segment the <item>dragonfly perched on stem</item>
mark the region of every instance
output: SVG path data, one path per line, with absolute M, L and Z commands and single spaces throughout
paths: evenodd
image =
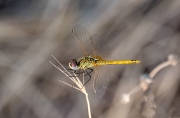
M 92 35 L 83 27 L 80 25 L 76 25 L 72 30 L 72 32 L 79 43 L 84 56 L 77 60 L 76 59 L 72 59 L 69 63 L 70 70 L 72 70 L 78 75 L 76 76 L 80 76 L 80 74 L 84 73 L 84 76 L 89 76 L 89 78 L 84 84 L 84 85 L 91 79 L 91 75 L 92 71 L 94 73 L 93 78 L 93 88 L 95 93 L 97 93 L 97 95 L 101 97 L 104 93 L 106 88 L 107 88 L 109 82 L 110 74 L 105 65 L 124 64 L 137 64 L 141 62 L 138 60 L 105 60 L 101 57 L 106 57 L 110 55 L 110 50 L 107 45 L 103 40 L 101 37 L 96 34 Z

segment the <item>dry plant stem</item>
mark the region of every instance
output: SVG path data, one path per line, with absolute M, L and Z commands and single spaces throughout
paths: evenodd
M 87 103 L 88 110 L 88 114 L 89 118 L 91 118 L 91 112 L 90 105 L 88 97 L 88 94 L 87 93 L 85 94 Z M 86 93 L 86 91 L 84 84 L 82 90 L 83 88 Z M 84 72 L 83 74 L 83 81 L 84 79 Z M 79 80 L 79 79 L 78 78 L 78 80 Z
M 84 95 L 86 96 L 87 105 L 88 109 L 88 114 L 89 118 L 91 118 L 91 112 L 90 105 L 88 97 L 88 94 Z
M 149 75 L 150 79 L 153 79 L 156 74 L 162 69 L 168 66 L 173 64 L 174 61 L 177 61 L 175 57 L 175 56 L 172 57 L 173 59 L 174 60 L 170 59 L 172 60 L 169 59 L 166 61 L 162 63 L 153 69 Z M 134 89 L 129 93 L 130 95 L 136 92 L 142 88 L 140 86 L 136 86 L 138 87 L 134 87 L 136 88 Z M 170 56 L 170 55 L 169 54 L 169 56 Z M 171 54 L 171 56 L 172 56 L 172 55 Z
M 53 63 L 49 61 L 52 65 L 64 74 L 71 80 L 75 83 L 76 83 L 76 80 L 72 77 L 70 77 L 63 71 L 57 66 L 53 64 Z M 58 80 L 64 84 L 69 85 L 71 84 L 66 84 L 66 82 L 62 81 Z M 71 74 L 68 75 L 73 76 Z
M 85 87 L 78 77 L 77 77 L 75 73 L 74 74 L 74 78 L 71 73 L 69 73 L 57 59 L 52 55 L 53 57 L 64 70 L 63 70 L 51 62 L 49 61 L 52 65 L 64 74 L 72 81 L 78 86 L 76 87 L 66 82 L 59 80 L 60 82 L 68 86 L 80 91 L 85 94 L 86 98 L 87 105 L 88 109 L 88 114 L 89 118 L 91 118 L 91 114 L 90 103 L 88 97 L 88 95 L 86 91 Z M 84 80 L 84 72 L 83 74 L 83 82 Z
M 133 93 L 134 93 L 140 90 L 142 88 L 140 86 L 136 86 L 133 90 L 129 92 L 130 97 Z
M 152 80 L 156 74 L 162 69 L 170 65 L 171 65 L 171 61 L 167 60 L 169 61 L 164 62 L 159 65 L 154 69 L 153 69 L 149 75 L 149 76 Z
M 178 62 L 178 58 L 177 55 L 171 54 L 168 56 L 168 60 L 167 61 L 163 63 L 158 66 L 152 71 L 151 72 L 149 75 L 150 79 L 153 79 L 156 74 L 162 69 L 170 65 L 175 66 L 176 66 Z
M 152 80 L 157 73 L 162 69 L 170 65 L 175 66 L 176 65 L 178 61 L 176 55 L 172 55 L 172 54 L 168 56 L 168 60 L 162 63 L 153 69 L 149 75 L 149 79 L 151 79 Z M 143 89 L 141 84 L 143 83 L 141 83 L 137 86 L 127 94 L 123 94 L 125 95 L 121 97 L 124 97 L 125 100 L 125 96 L 126 98 L 128 94 L 128 99 L 130 99 L 130 96 L 135 93 L 141 89 Z M 147 82 L 146 85 L 148 86 L 150 83 L 146 81 Z
M 63 81 L 59 80 L 60 82 L 64 84 L 77 90 L 81 91 L 79 88 L 75 87 L 74 86 Z
M 69 73 L 63 66 L 52 54 L 53 57 L 58 63 L 65 71 L 61 70 L 58 66 L 55 66 L 51 61 L 50 63 L 54 66 L 64 74 L 71 80 L 75 83 L 76 83 L 76 81 L 74 77 L 69 77 L 65 72 L 68 72 L 68 74 L 71 76 L 72 76 L 71 73 Z

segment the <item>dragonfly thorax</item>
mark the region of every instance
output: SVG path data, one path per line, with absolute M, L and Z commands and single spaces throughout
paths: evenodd
M 84 56 L 86 57 L 82 57 L 78 62 L 78 68 L 81 69 L 85 70 L 85 69 L 94 67 L 94 64 L 99 60 L 91 56 Z

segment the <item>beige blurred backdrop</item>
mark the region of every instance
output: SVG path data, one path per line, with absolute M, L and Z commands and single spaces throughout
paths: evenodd
M 155 107 L 144 101 L 144 94 L 142 90 L 132 95 L 130 102 L 126 104 L 121 104 L 121 98 L 123 93 L 127 93 L 140 83 L 140 78 L 144 73 L 148 73 L 161 63 L 167 60 L 169 54 L 175 54 L 179 57 L 180 51 L 180 0 L 0 0 L 0 118 L 88 118 L 86 99 L 84 95 L 61 83 L 57 80 L 61 80 L 72 84 L 69 79 L 50 64 L 49 61 L 57 64 L 51 55 L 54 55 L 67 69 L 69 61 L 81 57 L 82 55 L 78 42 L 74 37 L 72 33 L 72 29 L 77 23 L 86 28 L 92 34 L 99 34 L 107 43 L 111 50 L 111 54 L 107 59 L 117 60 L 130 59 L 139 59 L 142 63 L 135 65 L 123 65 L 107 66 L 111 75 L 110 82 L 103 97 L 99 98 L 94 92 L 92 86 L 92 80 L 85 85 L 89 96 L 92 118 L 176 118 L 180 117 L 180 90 L 179 86 L 180 74 L 180 67 L 178 63 L 175 67 L 169 66 L 161 70 L 155 77 L 150 89 Z

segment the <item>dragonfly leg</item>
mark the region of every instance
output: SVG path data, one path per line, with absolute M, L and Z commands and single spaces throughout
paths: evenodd
M 94 70 L 90 68 L 86 68 L 90 70 L 90 71 L 91 72 L 85 71 L 86 72 L 85 76 L 89 75 L 88 76 L 90 77 L 84 84 L 82 88 L 81 89 L 85 86 L 85 84 L 87 84 L 91 78 L 91 77 L 90 73 L 94 72 L 92 71 Z
M 66 72 L 78 74 L 78 76 L 68 76 L 71 77 L 79 77 L 80 75 L 81 74 L 75 71 L 77 70 L 69 69 L 65 69 L 67 70 L 71 70 L 69 71 L 63 71 Z
M 71 70 L 69 71 L 63 71 L 66 72 L 75 73 L 77 75 L 78 73 L 78 76 L 68 76 L 71 77 L 79 77 L 80 76 L 80 72 L 76 72 L 76 70 L 70 69 L 65 69 L 67 70 Z
M 75 70 L 72 72 L 76 74 L 76 76 L 68 76 L 71 77 L 78 77 L 82 74 L 80 73 L 84 73 L 84 71 L 82 72 L 79 71 L 78 73 L 77 70 Z
M 75 77 L 79 77 L 82 72 L 77 72 L 75 69 L 74 73 L 78 76 L 73 76 Z
M 93 69 L 89 68 L 86 68 L 90 70 L 90 72 L 87 72 L 86 70 L 86 75 L 84 76 L 89 75 L 91 75 L 89 74 L 93 72 Z

